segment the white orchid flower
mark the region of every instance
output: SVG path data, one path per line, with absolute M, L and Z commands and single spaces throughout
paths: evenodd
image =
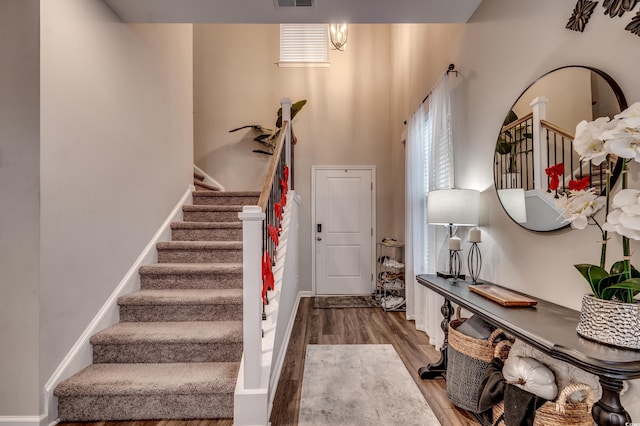
M 606 129 L 604 129 L 600 136 L 605 142 L 604 149 L 609 152 L 617 155 L 622 158 L 629 159 L 633 159 L 637 162 L 640 162 L 640 102 L 637 102 L 622 112 L 616 115 L 612 122 L 616 126 Z
M 614 116 L 614 118 L 619 119 L 636 118 L 640 118 L 640 102 L 636 102 L 620 113 Z
M 608 153 L 605 149 L 604 142 L 601 136 L 602 132 L 611 128 L 616 125 L 611 123 L 608 117 L 601 117 L 591 122 L 583 121 L 577 124 L 575 137 L 573 143 L 575 151 L 579 154 L 581 160 L 591 160 L 596 165 L 601 164 L 606 158 Z
M 615 195 L 612 201 L 612 207 L 615 209 L 608 214 L 606 223 L 602 226 L 604 230 L 616 232 L 620 235 L 636 240 L 640 240 L 640 190 L 630 189 L 623 189 Z
M 564 196 L 558 200 L 557 205 L 562 211 L 563 222 L 570 222 L 573 229 L 584 229 L 588 223 L 588 218 L 604 207 L 606 201 L 605 197 L 597 195 L 595 188 L 590 188 L 586 190 L 572 191 L 569 196 Z

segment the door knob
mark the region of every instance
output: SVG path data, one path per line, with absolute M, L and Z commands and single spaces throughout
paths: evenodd
M 322 239 L 322 238 L 318 236 L 316 239 L 318 240 L 316 241 L 321 241 Z

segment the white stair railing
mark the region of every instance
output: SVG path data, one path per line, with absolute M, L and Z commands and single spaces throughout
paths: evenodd
M 277 360 L 273 359 L 274 351 L 284 356 L 282 348 L 273 349 L 275 332 L 272 328 L 278 327 L 278 305 L 275 294 L 271 305 L 266 310 L 263 301 L 265 272 L 270 274 L 277 258 L 281 270 L 286 262 L 285 256 L 286 250 L 279 250 L 269 231 L 278 228 L 280 237 L 284 237 L 283 219 L 284 207 L 293 172 L 290 168 L 291 162 L 291 101 L 285 98 L 281 100 L 282 110 L 282 128 L 277 140 L 272 159 L 261 195 L 257 205 L 245 206 L 239 216 L 243 224 L 243 340 L 244 350 L 236 389 L 234 405 L 234 425 L 268 425 L 269 403 L 277 385 L 277 380 L 272 380 L 272 366 Z M 284 274 L 276 273 L 273 285 L 280 285 Z M 263 325 L 268 322 L 270 327 L 268 334 Z M 271 260 L 265 265 L 266 252 Z M 268 302 L 269 294 L 265 298 Z

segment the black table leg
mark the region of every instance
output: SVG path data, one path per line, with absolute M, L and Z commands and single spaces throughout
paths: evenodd
M 441 323 L 441 328 L 444 333 L 444 341 L 440 351 L 440 359 L 435 364 L 431 363 L 424 367 L 422 367 L 417 371 L 422 379 L 434 379 L 438 377 L 446 378 L 447 357 L 448 337 L 448 327 L 452 313 L 452 307 L 451 302 L 446 298 L 441 308 L 441 312 L 444 318 Z
M 620 392 L 623 387 L 623 381 L 600 376 L 600 383 L 602 387 L 602 396 L 600 400 L 595 403 L 592 409 L 592 415 L 597 425 L 612 426 L 623 426 L 631 424 L 631 418 L 622 405 L 620 399 Z

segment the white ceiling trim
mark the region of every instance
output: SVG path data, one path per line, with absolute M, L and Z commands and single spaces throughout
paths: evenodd
M 274 0 L 103 0 L 124 22 L 139 23 L 321 23 L 338 22 L 361 23 L 466 23 L 483 0 L 314 0 L 314 7 L 274 7 Z

